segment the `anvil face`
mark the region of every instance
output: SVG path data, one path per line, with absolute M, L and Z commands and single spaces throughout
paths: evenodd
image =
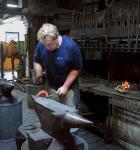
M 36 96 L 32 96 L 34 99 L 36 104 L 42 105 L 44 108 L 48 109 L 49 112 L 49 109 L 51 113 L 57 116 L 58 115 L 64 115 L 69 112 L 73 112 L 77 113 L 79 111 L 77 110 L 73 107 L 70 107 L 61 103 L 56 101 L 49 98 L 38 97 Z

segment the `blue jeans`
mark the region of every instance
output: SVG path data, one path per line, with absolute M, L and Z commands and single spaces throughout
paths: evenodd
M 66 95 L 60 98 L 59 96 L 59 102 L 60 102 L 71 107 L 76 107 L 74 108 L 79 109 L 80 98 L 80 94 L 79 85 L 80 84 L 77 83 L 73 84 L 71 88 L 70 87 Z M 53 86 L 53 87 L 49 85 L 49 87 L 48 85 L 50 93 L 48 94 L 52 94 L 56 92 L 57 88 Z M 58 100 L 58 96 L 56 99 Z M 52 98 L 53 100 L 53 97 Z M 55 100 L 55 97 L 54 98 Z

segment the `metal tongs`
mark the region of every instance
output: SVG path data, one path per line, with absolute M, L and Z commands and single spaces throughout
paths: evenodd
M 59 95 L 57 93 L 53 93 L 53 94 L 47 96 L 46 98 L 50 98 L 56 95 Z
M 41 96 L 39 95 L 45 94 L 45 98 L 50 98 L 56 95 L 59 95 L 56 93 L 52 93 L 54 94 L 49 95 L 47 90 L 43 90 L 39 91 L 36 95 L 37 96 Z

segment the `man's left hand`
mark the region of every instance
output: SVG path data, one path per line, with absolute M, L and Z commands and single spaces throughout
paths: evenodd
M 67 91 L 68 93 L 68 88 L 67 87 L 63 85 L 62 87 L 61 85 L 60 89 L 59 87 L 56 93 L 60 96 L 62 96 L 66 95 Z

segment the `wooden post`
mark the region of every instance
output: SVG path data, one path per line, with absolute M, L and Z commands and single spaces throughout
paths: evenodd
M 1 78 L 4 78 L 4 72 L 3 67 L 4 61 L 3 57 L 4 59 L 3 52 L 3 45 L 1 41 L 0 43 L 0 68 Z

